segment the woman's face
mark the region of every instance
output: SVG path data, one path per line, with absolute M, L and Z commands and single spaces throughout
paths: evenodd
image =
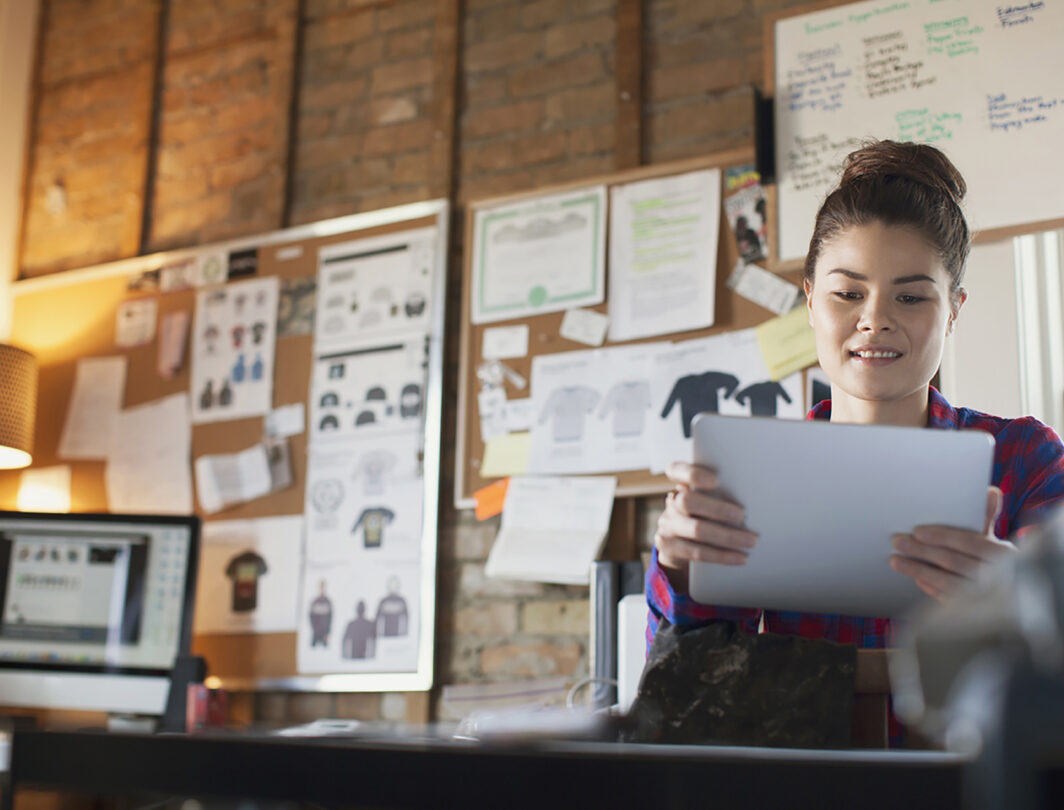
M 820 363 L 833 385 L 833 398 L 844 394 L 859 400 L 881 402 L 900 400 L 924 390 L 940 365 L 944 341 L 966 295 L 950 296 L 950 278 L 935 250 L 914 230 L 875 223 L 850 227 L 822 247 L 811 288 L 806 282 L 807 303 Z

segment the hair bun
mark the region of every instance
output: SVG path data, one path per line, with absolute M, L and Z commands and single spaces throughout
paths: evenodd
M 845 161 L 839 187 L 873 181 L 885 181 L 891 178 L 900 178 L 925 186 L 943 193 L 959 206 L 966 192 L 965 181 L 954 165 L 936 148 L 921 144 L 884 140 L 869 143 L 848 155 Z

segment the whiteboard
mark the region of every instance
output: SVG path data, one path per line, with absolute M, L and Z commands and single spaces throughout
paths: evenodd
M 843 157 L 868 138 L 923 142 L 942 148 L 967 180 L 966 214 L 972 230 L 987 230 L 1064 217 L 1062 170 L 1064 166 L 1064 47 L 1064 4 L 1056 0 L 1004 3 L 999 0 L 872 0 L 779 20 L 775 27 L 775 98 L 778 240 L 780 260 L 804 258 L 819 206 L 838 179 Z

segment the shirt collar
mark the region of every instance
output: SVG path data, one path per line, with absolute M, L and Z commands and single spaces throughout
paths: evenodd
M 929 386 L 928 405 L 928 427 L 939 429 L 958 429 L 960 422 L 959 414 L 936 388 Z M 822 401 L 813 407 L 807 415 L 806 420 L 830 420 L 831 414 L 831 399 Z

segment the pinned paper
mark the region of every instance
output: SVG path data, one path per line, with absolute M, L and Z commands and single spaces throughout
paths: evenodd
M 565 312 L 559 332 L 564 338 L 591 346 L 601 346 L 604 342 L 609 322 L 609 316 L 593 310 L 579 309 L 572 309 Z
M 126 357 L 83 358 L 78 361 L 73 389 L 58 450 L 58 456 L 63 459 L 77 459 L 94 460 L 105 459 L 110 455 L 113 427 L 122 406 L 126 374 Z
M 600 550 L 608 531 L 616 484 L 616 477 L 515 477 L 509 481 L 501 525 L 485 568 L 487 576 L 568 584 L 588 584 L 591 564 Z
M 481 356 L 483 360 L 503 359 L 525 357 L 528 353 L 530 327 L 526 324 L 507 327 L 494 327 L 486 328 L 483 333 Z
M 520 399 L 507 399 L 505 413 L 507 432 L 511 433 L 529 431 L 533 425 L 534 417 L 533 402 L 531 398 L 524 398 Z
M 509 478 L 505 478 L 481 488 L 473 493 L 475 504 L 475 515 L 478 521 L 482 521 L 501 513 L 504 505 L 505 497 L 509 482 Z
M 755 264 L 744 264 L 740 259 L 727 282 L 727 286 L 741 296 L 779 315 L 785 314 L 795 307 L 802 295 L 800 288 Z
M 180 311 L 167 314 L 163 319 L 159 333 L 157 364 L 157 370 L 161 377 L 168 379 L 173 378 L 181 368 L 184 362 L 190 319 L 189 311 Z
M 131 348 L 148 344 L 154 340 L 157 320 L 158 303 L 156 298 L 148 298 L 124 302 L 119 306 L 116 317 L 115 345 L 122 348 Z
M 171 292 L 190 288 L 194 286 L 196 273 L 196 262 L 192 257 L 160 267 L 160 288 L 162 292 Z
M 205 512 L 212 513 L 219 511 L 229 505 L 242 503 L 264 495 L 270 491 L 271 481 L 269 459 L 265 445 L 258 444 L 240 453 L 221 455 L 205 455 L 196 459 L 195 466 L 197 496 Z
M 531 433 L 524 432 L 504 435 L 485 443 L 483 460 L 479 472 L 482 478 L 493 478 L 514 475 L 520 475 L 527 472 Z
M 778 381 L 791 374 L 817 362 L 817 357 L 814 332 L 808 321 L 808 312 L 803 306 L 792 310 L 786 314 L 770 320 L 756 327 L 757 340 L 772 381 Z
M 478 410 L 480 421 L 481 441 L 486 443 L 501 436 L 506 435 L 509 431 L 506 419 L 506 408 L 507 402 L 505 392 L 502 388 L 491 387 L 481 390 L 478 395 Z
M 305 429 L 305 406 L 301 401 L 274 409 L 267 416 L 265 422 L 266 435 L 278 437 L 287 437 L 303 433 Z

